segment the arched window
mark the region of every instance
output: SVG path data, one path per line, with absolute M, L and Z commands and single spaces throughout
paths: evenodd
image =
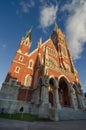
M 28 46 L 28 42 L 29 43 L 27 38 L 24 43 L 27 47 Z
M 25 84 L 24 82 L 25 87 L 29 87 L 30 85 L 31 79 L 30 75 L 27 75 L 25 78 Z
M 29 62 L 29 66 L 28 67 L 32 69 L 33 67 L 33 61 L 32 58 Z
M 19 73 L 20 69 L 20 67 L 16 66 L 15 71 L 17 73 Z
M 25 44 L 28 45 L 28 41 L 26 41 Z
M 19 61 L 23 61 L 23 59 L 24 57 L 20 55 L 19 60 Z

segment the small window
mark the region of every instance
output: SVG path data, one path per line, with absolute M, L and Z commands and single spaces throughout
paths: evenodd
M 28 45 L 28 41 L 26 41 L 25 44 Z
M 23 61 L 23 56 L 20 56 L 19 59 L 19 61 Z
M 28 39 L 26 39 L 23 44 L 27 46 L 28 46 Z
M 20 67 L 16 67 L 15 70 L 16 73 L 19 73 Z
M 32 61 L 30 61 L 29 67 L 32 68 Z
M 33 61 L 31 59 L 29 62 L 29 68 L 32 68 L 33 66 Z

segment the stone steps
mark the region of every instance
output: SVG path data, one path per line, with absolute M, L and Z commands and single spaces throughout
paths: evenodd
M 60 110 L 58 110 L 59 120 L 83 120 L 81 119 L 85 120 L 86 118 L 86 111 L 78 109 L 79 110 L 75 110 L 71 108 L 65 108 L 67 107 L 63 108 Z

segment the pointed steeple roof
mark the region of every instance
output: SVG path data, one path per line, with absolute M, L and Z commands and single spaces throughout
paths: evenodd
M 58 29 L 58 26 L 56 22 L 55 21 L 54 28 L 55 33 Z
M 29 31 L 27 33 L 25 37 L 26 39 L 28 36 L 31 42 L 31 38 L 32 30 L 32 26 Z

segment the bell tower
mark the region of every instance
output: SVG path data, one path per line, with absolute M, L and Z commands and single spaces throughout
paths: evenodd
M 19 84 L 23 85 L 24 83 L 25 73 L 27 73 L 23 71 L 25 71 L 25 67 L 28 66 L 28 54 L 30 50 L 31 45 L 32 41 L 31 43 L 31 38 L 32 28 L 31 28 L 28 33 L 27 33 L 25 37 L 23 37 L 17 51 L 11 64 L 10 68 L 6 77 L 5 82 L 9 82 L 11 78 L 12 79 L 16 79 L 19 83 Z
M 55 22 L 53 33 L 51 36 L 51 38 L 56 49 L 58 53 L 59 65 L 60 67 L 70 72 L 74 73 L 74 68 L 70 54 L 70 53 L 67 43 L 65 35 L 64 35 L 60 29 L 59 29 L 57 24 Z

